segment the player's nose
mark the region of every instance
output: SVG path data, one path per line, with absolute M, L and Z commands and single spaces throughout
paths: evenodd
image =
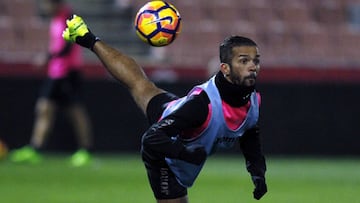
M 249 71 L 252 72 L 257 72 L 257 67 L 255 63 L 253 61 L 249 67 Z

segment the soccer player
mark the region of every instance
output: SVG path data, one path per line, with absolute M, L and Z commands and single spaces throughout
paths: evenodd
M 108 71 L 118 80 L 126 85 L 136 103 L 148 118 L 151 126 L 143 135 L 141 153 L 147 172 L 149 181 L 155 197 L 159 203 L 171 202 L 178 203 L 188 203 L 187 190 L 194 182 L 201 170 L 207 157 L 213 153 L 219 148 L 228 148 L 238 141 L 246 160 L 246 166 L 255 186 L 253 193 L 254 199 L 260 199 L 267 191 L 265 176 L 266 166 L 261 147 L 258 123 L 260 100 L 260 96 L 255 89 L 256 80 L 260 67 L 259 51 L 255 42 L 250 39 L 239 36 L 233 36 L 226 38 L 220 46 L 220 63 L 218 73 L 203 84 L 196 86 L 184 97 L 180 98 L 158 87 L 148 79 L 141 68 L 134 59 L 111 47 L 91 33 L 81 17 L 75 15 L 67 21 L 67 28 L 63 33 L 63 37 L 68 41 L 77 43 L 93 51 L 102 62 Z
M 10 155 L 10 159 L 15 162 L 25 162 L 36 163 L 40 161 L 41 157 L 38 151 L 44 144 L 44 142 L 52 126 L 55 116 L 57 110 L 64 110 L 67 114 L 74 127 L 79 143 L 79 149 L 71 158 L 70 163 L 74 166 L 81 166 L 90 162 L 90 155 L 88 151 L 92 143 L 92 138 L 91 125 L 86 110 L 82 104 L 80 95 L 81 87 L 81 67 L 82 61 L 81 46 L 64 41 L 61 35 L 66 26 L 65 21 L 71 16 L 72 12 L 69 6 L 62 0 L 46 0 L 44 8 L 51 16 L 49 35 L 49 49 L 47 57 L 38 57 L 34 64 L 40 67 L 48 66 L 47 76 L 40 93 L 41 94 L 36 103 L 36 116 L 30 144 L 14 151 Z

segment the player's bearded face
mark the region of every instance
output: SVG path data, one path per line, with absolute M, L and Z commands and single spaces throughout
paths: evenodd
M 246 76 L 241 76 L 234 73 L 232 69 L 229 77 L 233 84 L 234 84 L 242 86 L 254 86 L 256 82 L 256 77 L 257 77 L 255 72 L 253 72 Z
M 252 46 L 243 46 L 239 47 L 234 47 L 233 50 L 233 56 L 234 56 L 231 64 L 230 65 L 230 73 L 229 78 L 232 83 L 237 85 L 246 86 L 254 86 L 256 82 L 257 74 L 260 68 L 259 61 L 259 56 L 257 48 Z

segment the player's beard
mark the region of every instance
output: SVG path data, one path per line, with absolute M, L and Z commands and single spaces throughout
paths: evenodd
M 251 74 L 247 76 L 242 78 L 232 72 L 232 70 L 231 69 L 230 78 L 231 82 L 236 85 L 242 86 L 249 87 L 255 86 L 256 80 L 256 74 L 255 72 L 249 73 Z
M 254 86 L 247 86 L 235 84 L 231 81 L 230 80 L 230 76 L 229 74 L 227 78 L 220 71 L 217 75 L 216 80 L 216 86 L 218 87 L 221 97 L 230 104 L 234 106 L 241 106 L 247 103 L 250 95 L 254 92 L 255 88 L 255 84 Z

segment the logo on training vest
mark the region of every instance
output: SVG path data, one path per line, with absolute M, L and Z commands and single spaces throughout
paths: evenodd
M 231 143 L 235 142 L 236 138 L 234 137 L 220 137 L 216 139 L 215 144 L 230 143 Z

